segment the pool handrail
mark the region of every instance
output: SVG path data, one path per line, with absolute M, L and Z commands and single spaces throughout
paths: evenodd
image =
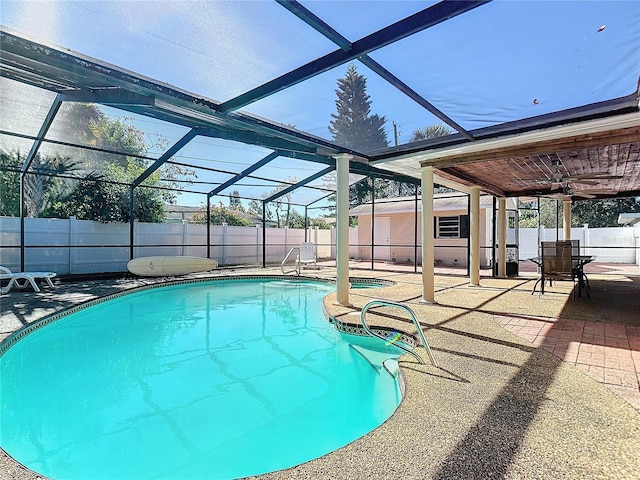
M 370 329 L 366 322 L 366 312 L 371 308 L 377 306 L 385 306 L 399 308 L 407 312 L 411 318 L 416 328 L 418 335 L 423 346 L 426 350 L 431 363 L 434 367 L 438 367 L 438 365 L 428 343 L 420 325 L 413 311 L 407 306 L 399 302 L 390 300 L 374 299 L 367 303 L 363 308 L 361 312 L 361 322 L 364 329 L 370 336 L 374 336 L 383 340 L 388 341 L 384 336 Z M 425 363 L 421 356 L 408 347 L 401 343 L 396 343 L 397 347 L 414 356 L 420 364 L 425 364 Z
M 300 262 L 298 261 L 300 253 L 300 247 L 292 247 L 287 254 L 281 263 L 281 273 L 286 274 L 294 272 L 299 276 L 300 274 Z M 292 270 L 285 271 L 285 264 L 294 251 L 298 251 L 294 269 Z

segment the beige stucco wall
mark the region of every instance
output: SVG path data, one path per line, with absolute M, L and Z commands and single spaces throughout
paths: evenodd
M 411 212 L 380 215 L 390 219 L 390 258 L 379 258 L 375 260 L 387 260 L 399 263 L 413 263 L 415 254 L 414 244 L 415 232 L 415 214 Z M 437 265 L 454 265 L 467 266 L 467 238 L 453 239 L 435 238 L 435 260 Z M 359 259 L 371 260 L 371 215 L 359 215 L 358 220 L 358 243 L 357 250 Z M 487 211 L 481 208 L 480 215 L 480 230 L 481 246 L 487 245 L 488 233 Z M 436 212 L 436 216 L 455 216 L 468 214 L 466 210 L 440 210 Z M 418 263 L 422 262 L 420 249 L 421 241 L 421 216 L 419 213 L 417 230 L 418 240 Z M 481 248 L 480 253 L 481 266 L 487 266 L 489 262 L 489 250 Z

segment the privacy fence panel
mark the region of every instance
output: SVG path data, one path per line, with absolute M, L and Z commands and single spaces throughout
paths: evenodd
M 129 225 L 118 223 L 105 223 L 77 220 L 73 217 L 68 220 L 69 229 L 68 240 L 70 244 L 67 268 L 70 274 L 83 274 L 127 271 L 126 265 L 129 260 Z M 26 256 L 27 261 L 31 258 L 32 252 L 28 250 Z M 67 220 L 59 220 L 59 222 L 67 222 Z M 27 219 L 31 221 L 40 219 Z
M 633 227 L 589 228 L 585 226 L 571 229 L 571 239 L 576 239 L 580 241 L 581 253 L 595 256 L 597 262 L 606 263 L 616 263 L 637 264 L 639 253 L 637 247 L 636 234 Z M 552 241 L 564 239 L 564 232 L 562 228 L 520 228 L 519 233 L 520 241 L 519 256 L 522 261 L 539 255 L 539 241 Z
M 130 224 L 98 222 L 72 219 L 25 218 L 25 270 L 34 270 L 54 271 L 60 275 L 70 274 L 113 273 L 128 271 L 126 266 L 130 256 Z M 135 222 L 134 227 L 134 257 L 165 255 L 185 255 L 207 257 L 207 226 L 198 224 L 160 224 Z M 221 266 L 232 265 L 261 265 L 263 257 L 263 231 L 261 227 L 244 227 L 224 225 L 210 225 L 210 257 L 218 261 Z M 20 219 L 13 217 L 0 217 L 0 264 L 16 271 L 20 271 Z M 280 263 L 290 248 L 297 246 L 306 239 L 304 229 L 282 229 L 270 228 L 265 230 L 267 264 Z M 307 232 L 308 239 L 316 243 L 319 258 L 330 258 L 332 247 L 332 231 L 313 228 Z
M 130 253 L 129 224 L 105 223 L 72 219 L 25 218 L 25 269 L 33 271 L 53 271 L 59 274 L 91 274 L 125 272 Z M 207 257 L 207 225 L 189 224 L 156 224 L 135 222 L 134 227 L 134 257 L 161 255 L 186 255 Z M 210 225 L 210 257 L 218 261 L 221 266 L 234 265 L 261 265 L 263 260 L 263 231 L 261 227 L 240 227 L 224 225 Z M 571 238 L 580 240 L 582 253 L 596 256 L 598 263 L 639 263 L 638 238 L 639 229 L 624 227 L 593 229 L 582 227 L 572 229 Z M 20 218 L 0 216 L 0 264 L 16 271 L 20 271 Z M 265 231 L 267 264 L 279 264 L 292 247 L 296 247 L 306 239 L 304 229 L 269 228 Z M 537 256 L 539 241 L 565 238 L 562 229 L 520 229 L 520 260 Z M 317 257 L 324 260 L 336 258 L 336 228 L 325 230 L 309 228 L 306 238 L 315 244 Z M 350 228 L 349 258 L 359 259 L 357 228 Z

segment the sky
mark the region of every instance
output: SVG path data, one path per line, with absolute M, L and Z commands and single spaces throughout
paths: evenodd
M 371 53 L 371 57 L 468 130 L 628 95 L 636 89 L 640 73 L 640 4 L 637 0 L 611 1 L 540 1 L 497 0 Z M 24 1 L 2 0 L 0 18 L 2 25 L 32 39 L 61 46 L 214 100 L 223 102 L 338 48 L 274 1 L 85 1 Z M 248 106 L 243 110 L 330 140 L 328 126 L 335 109 L 336 81 L 347 71 L 345 64 Z M 431 5 L 433 1 L 374 1 L 304 0 L 300 2 L 350 40 L 356 40 Z M 393 142 L 393 122 L 398 126 L 400 144 L 408 142 L 414 130 L 440 122 L 434 117 L 355 59 L 358 72 L 366 76 L 373 112 L 386 117 L 389 142 Z M 191 157 L 209 156 L 238 165 L 262 152 L 245 145 L 213 145 L 207 140 L 180 154 Z M 182 133 L 155 120 L 138 118 L 135 124 L 147 132 L 163 134 L 170 142 L 177 141 Z

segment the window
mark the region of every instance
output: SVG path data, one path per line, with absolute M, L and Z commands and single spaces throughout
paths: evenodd
M 460 238 L 460 218 L 457 216 L 442 216 L 438 217 L 437 216 L 438 222 L 437 238 Z
M 440 216 L 434 218 L 434 234 L 436 238 L 469 238 L 469 215 L 461 215 L 459 216 Z

